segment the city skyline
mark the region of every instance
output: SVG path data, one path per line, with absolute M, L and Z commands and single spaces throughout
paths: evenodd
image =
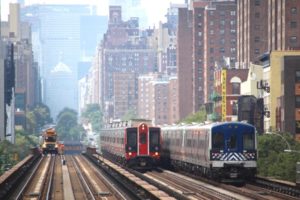
M 156 0 L 149 1 L 145 0 L 141 0 L 141 8 L 143 8 L 146 10 L 146 14 L 148 18 L 148 23 L 147 27 L 151 26 L 152 27 L 153 25 L 158 26 L 159 21 L 166 21 L 165 16 L 169 7 L 171 3 L 176 4 L 183 4 L 185 0 L 168 0 L 164 1 Z M 90 5 L 96 5 L 97 7 L 97 14 L 100 15 L 104 15 L 108 16 L 109 4 L 109 0 L 104 0 L 100 1 L 94 0 L 90 0 L 86 1 L 82 0 L 64 0 L 63 2 L 60 0 L 23 0 L 23 1 L 25 5 L 40 4 L 64 4 L 71 5 L 69 4 Z M 9 12 L 9 3 L 12 3 L 21 2 L 17 0 L 3 0 L 5 1 L 1 1 L 1 20 L 3 21 L 7 21 Z M 132 16 L 135 17 L 135 15 L 133 12 Z

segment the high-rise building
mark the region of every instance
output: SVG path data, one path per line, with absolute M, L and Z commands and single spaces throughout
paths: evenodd
M 178 8 L 178 21 L 177 44 L 177 64 L 178 86 L 178 91 L 179 119 L 183 119 L 184 118 L 194 111 L 193 102 L 193 82 L 192 75 L 193 77 L 192 66 L 193 63 L 192 58 L 193 51 L 192 50 L 192 30 L 193 30 L 192 26 L 193 22 L 192 17 L 192 12 L 186 8 Z
M 238 46 L 237 53 L 237 60 L 240 68 L 248 68 L 250 62 L 257 63 L 259 62 L 259 58 L 261 54 L 274 50 L 285 50 L 300 49 L 300 43 L 299 37 L 300 33 L 300 26 L 296 25 L 300 23 L 300 1 L 290 0 L 257 0 L 253 1 L 243 0 L 237 0 L 237 34 L 238 38 L 237 45 Z
M 0 36 L 0 93 L 3 94 L 4 94 L 4 43 L 3 43 L 1 35 Z M 0 95 L 0 121 L 3 122 L 5 121 L 5 105 L 4 101 L 5 97 L 4 95 Z M 5 128 L 4 123 L 0 123 L 0 140 L 3 140 L 5 137 Z
M 236 49 L 237 45 L 236 41 L 237 37 L 236 32 L 236 1 L 225 0 L 227 1 L 218 1 L 216 2 L 212 1 L 209 5 L 205 7 L 203 19 L 205 20 L 202 25 L 201 17 L 198 16 L 201 12 L 201 5 L 200 8 L 200 13 L 197 12 L 197 3 L 194 4 L 194 16 L 198 17 L 194 17 L 194 59 L 194 74 L 196 74 L 195 81 L 199 80 L 198 84 L 194 83 L 199 86 L 199 93 L 195 92 L 196 100 L 199 95 L 197 109 L 204 103 L 210 102 L 210 97 L 214 90 L 214 71 L 218 68 L 226 67 L 229 68 L 233 68 L 236 61 Z M 203 41 L 201 37 L 201 31 L 203 35 Z M 204 92 L 200 92 L 202 88 Z
M 100 46 L 97 53 L 98 57 L 98 64 L 100 65 L 99 72 L 101 76 L 100 81 L 100 88 L 101 92 L 100 97 L 100 102 L 103 108 L 108 108 L 105 110 L 105 117 L 108 119 L 117 116 L 112 111 L 116 111 L 114 103 L 115 95 L 119 95 L 114 90 L 114 74 L 119 73 L 125 73 L 134 72 L 139 74 L 157 71 L 156 52 L 154 48 L 150 48 L 148 44 L 148 37 L 152 36 L 154 30 L 148 29 L 141 32 L 139 28 L 138 19 L 133 17 L 126 21 L 122 21 L 122 10 L 120 6 L 110 6 L 109 21 L 108 29 Z
M 214 73 L 215 69 L 223 67 L 233 67 L 232 65 L 236 60 L 236 2 L 233 0 L 216 0 L 210 1 L 201 0 L 190 2 L 190 6 L 186 8 L 180 8 L 179 13 L 177 54 L 178 60 L 178 73 L 179 95 L 179 114 L 180 120 L 189 114 L 199 111 L 201 105 L 210 101 L 210 96 L 214 90 Z
M 186 5 L 182 4 L 171 4 L 166 16 L 168 22 L 164 23 L 159 22 L 159 26 L 154 35 L 157 39 L 153 39 L 154 44 L 153 46 L 157 45 L 158 72 L 161 72 L 169 74 L 176 74 L 177 72 L 177 54 L 176 56 L 177 48 L 177 37 L 178 15 L 178 8 L 186 7 Z
M 114 6 L 120 6 L 122 10 L 122 19 L 125 21 L 129 20 L 132 16 L 134 12 L 134 16 L 138 18 L 139 24 L 139 26 L 143 28 L 147 28 L 148 26 L 148 22 L 146 10 L 141 5 L 141 0 L 125 0 L 127 1 L 121 0 L 109 0 L 109 5 Z
M 113 100 L 114 110 L 114 119 L 120 119 L 127 114 L 131 113 L 132 114 L 136 116 L 137 112 L 137 104 L 138 96 L 137 92 L 138 88 L 137 81 L 137 74 L 133 72 L 118 72 L 113 74 L 114 96 Z
M 51 109 L 51 115 L 57 117 L 60 112 L 61 111 L 66 107 L 74 109 L 74 108 L 68 106 L 70 105 L 68 101 L 71 99 L 74 100 L 75 98 L 75 89 L 73 85 L 74 80 L 72 79 L 74 78 L 73 73 L 69 66 L 68 66 L 64 63 L 61 60 L 51 71 L 49 76 L 49 80 L 47 83 L 46 87 L 47 91 L 48 91 L 46 96 L 48 105 Z M 56 118 L 53 119 L 56 120 Z
M 143 75 L 139 76 L 138 81 L 138 117 L 152 120 L 154 124 L 159 125 L 170 124 L 178 122 L 178 112 L 177 107 L 178 109 L 177 98 L 178 100 L 177 91 L 177 77 L 173 76 L 164 75 L 160 73 L 150 73 Z
M 78 63 L 88 57 L 91 57 L 96 48 L 97 44 L 101 39 L 107 24 L 107 18 L 105 17 L 95 15 L 97 7 L 88 5 L 56 5 L 39 4 L 35 5 L 27 6 L 22 9 L 22 19 L 29 22 L 32 26 L 33 34 L 33 46 L 35 57 L 40 65 L 40 74 L 43 80 L 43 85 L 48 87 L 42 87 L 42 91 L 43 103 L 49 106 L 50 110 L 56 110 L 58 109 L 50 106 L 57 105 L 52 103 L 58 97 L 54 96 L 51 96 L 48 89 L 54 89 L 48 86 L 53 85 L 49 81 L 53 80 L 51 71 L 53 68 L 60 60 L 61 55 L 63 55 L 63 60 L 66 65 L 69 66 L 72 72 L 72 76 L 70 85 L 73 87 L 72 91 L 75 91 L 75 97 L 61 103 L 60 107 L 69 107 L 73 109 L 78 109 L 76 96 L 77 88 L 77 77 Z M 55 118 L 53 112 L 51 112 L 52 117 Z M 62 90 L 66 88 L 61 86 Z
M 39 88 L 38 67 L 37 63 L 33 61 L 32 45 L 31 40 L 31 29 L 30 24 L 20 21 L 20 5 L 16 3 L 10 5 L 8 22 L 1 22 L 1 35 L 5 40 L 3 55 L 5 60 L 4 79 L 6 90 L 9 95 L 5 94 L 6 98 L 5 105 L 6 114 L 5 119 L 6 133 L 10 134 L 11 141 L 14 142 L 14 129 L 15 127 L 27 129 L 26 112 L 35 105 L 40 102 Z

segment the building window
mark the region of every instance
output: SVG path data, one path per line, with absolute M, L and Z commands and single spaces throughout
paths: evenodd
M 225 20 L 221 20 L 220 23 L 221 25 L 225 25 Z
M 210 23 L 210 25 L 214 25 L 214 21 L 210 21 L 209 25 Z
M 214 48 L 210 48 L 210 53 L 214 53 Z
M 210 30 L 210 35 L 213 35 L 214 34 L 214 30 Z
M 300 96 L 296 96 L 296 97 L 295 101 L 296 99 L 295 106 L 296 108 L 300 108 Z
M 296 21 L 292 21 L 290 24 L 291 29 L 292 28 L 296 28 L 297 26 L 297 22 Z
M 201 37 L 202 36 L 202 32 L 198 32 L 198 36 Z
M 298 8 L 294 7 L 292 8 L 291 9 L 291 13 L 293 14 L 297 14 L 297 9 Z
M 295 36 L 291 36 L 290 39 L 290 43 L 293 44 L 297 43 L 297 37 Z
M 225 34 L 225 30 L 223 29 L 221 29 L 220 32 L 221 35 Z
M 231 39 L 231 44 L 236 44 L 236 39 Z
M 260 41 L 260 37 L 258 36 L 255 37 L 255 42 L 259 42 Z
M 209 14 L 212 15 L 214 14 L 214 11 L 209 11 Z
M 255 54 L 259 54 L 260 53 L 259 49 L 255 49 Z
M 260 13 L 258 12 L 255 13 L 255 18 L 259 18 L 260 17 Z
M 236 21 L 235 20 L 231 20 L 230 23 L 231 25 L 235 25 L 236 23 Z
M 232 83 L 232 94 L 240 94 L 240 83 L 234 82 L 236 83 Z
M 225 11 L 220 11 L 220 15 L 223 16 L 225 15 Z
M 296 71 L 295 80 L 295 82 L 300 83 L 300 71 Z
M 260 25 L 255 25 L 255 30 L 260 30 Z
M 231 48 L 231 53 L 235 53 L 236 52 L 236 48 Z
M 225 44 L 225 39 L 223 38 L 221 39 L 220 40 L 220 44 Z
M 235 11 L 231 11 L 230 14 L 230 15 L 235 16 L 236 14 L 236 12 Z
M 260 4 L 260 0 L 255 0 L 255 6 L 259 6 Z
M 237 115 L 238 113 L 238 106 L 237 102 L 233 102 L 232 105 L 232 115 Z
M 221 47 L 219 51 L 221 53 L 225 53 L 225 48 L 223 47 Z

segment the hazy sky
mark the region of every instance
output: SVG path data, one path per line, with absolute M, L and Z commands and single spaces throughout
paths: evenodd
M 146 9 L 147 14 L 149 23 L 150 27 L 151 25 L 156 24 L 160 21 L 165 21 L 164 15 L 165 15 L 169 6 L 171 2 L 174 3 L 184 3 L 184 0 L 141 0 L 141 6 Z M 104 15 L 108 15 L 108 4 L 109 0 L 25 0 L 25 4 L 28 5 L 36 3 L 43 4 L 88 4 L 97 5 L 98 11 L 99 14 Z M 2 21 L 7 21 L 8 9 L 8 4 L 11 2 L 18 2 L 15 0 L 0 0 L 1 2 L 1 17 Z

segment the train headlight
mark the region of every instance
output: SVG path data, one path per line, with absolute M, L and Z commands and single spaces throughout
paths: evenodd
M 130 157 L 132 154 L 132 152 L 127 153 L 129 154 Z
M 160 154 L 157 152 L 155 152 L 155 155 L 158 156 Z

